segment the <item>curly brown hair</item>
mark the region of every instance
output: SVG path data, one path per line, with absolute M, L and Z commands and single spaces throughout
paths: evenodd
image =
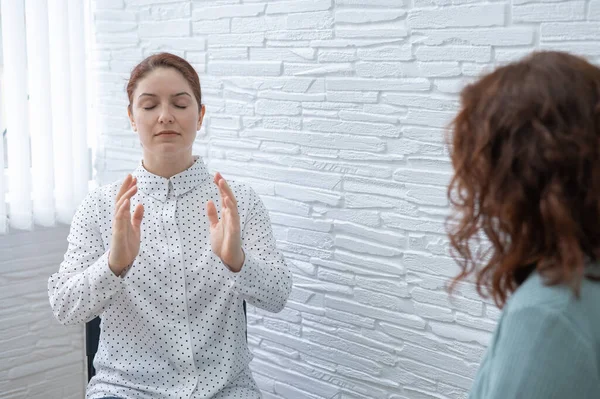
M 548 285 L 568 284 L 578 296 L 580 284 L 585 275 L 585 263 L 600 258 L 600 69 L 582 58 L 562 52 L 536 52 L 522 60 L 499 68 L 464 88 L 461 94 L 461 110 L 452 122 L 448 142 L 455 171 L 448 189 L 448 196 L 453 211 L 447 222 L 452 254 L 462 270 L 450 285 L 451 293 L 457 283 L 475 275 L 478 293 L 485 297 L 491 296 L 501 309 L 511 295 L 535 269 Z

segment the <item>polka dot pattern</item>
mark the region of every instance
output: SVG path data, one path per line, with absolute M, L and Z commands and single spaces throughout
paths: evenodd
M 219 398 L 253 399 L 261 396 L 248 368 L 251 357 L 246 341 L 246 324 L 243 312 L 243 300 L 268 311 L 278 312 L 284 307 L 292 287 L 291 274 L 282 255 L 276 249 L 267 211 L 256 193 L 249 187 L 229 181 L 237 200 L 241 223 L 242 244 L 247 258 L 239 274 L 231 272 L 211 250 L 208 219 L 205 213 L 205 204 L 211 198 L 220 210 L 219 190 L 199 157 L 191 168 L 169 179 L 152 174 L 140 166 L 134 173 L 138 180 L 138 192 L 131 200 L 132 209 L 140 202 L 145 207 L 140 253 L 125 275 L 117 278 L 108 267 L 108 255 L 115 198 L 121 183 L 117 182 L 100 188 L 89 194 L 78 209 L 72 223 L 67 252 L 58 272 L 50 277 L 48 284 L 50 302 L 57 319 L 65 324 L 83 323 L 99 315 L 102 319 L 100 344 L 94 362 L 97 373 L 88 386 L 87 399 L 95 399 L 113 396 L 124 399 L 169 398 Z

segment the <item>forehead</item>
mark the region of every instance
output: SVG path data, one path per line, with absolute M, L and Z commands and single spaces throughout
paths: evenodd
M 138 81 L 134 96 L 136 97 L 141 93 L 148 93 L 160 95 L 164 94 L 168 95 L 185 91 L 192 95 L 192 90 L 188 82 L 180 72 L 173 68 L 157 68 L 149 73 Z

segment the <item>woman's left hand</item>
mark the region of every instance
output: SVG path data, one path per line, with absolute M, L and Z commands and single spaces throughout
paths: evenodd
M 221 201 L 221 218 L 219 218 L 215 204 L 212 200 L 208 201 L 206 205 L 206 211 L 210 224 L 210 238 L 212 250 L 232 272 L 239 272 L 241 269 L 245 260 L 245 255 L 242 249 L 241 242 L 240 219 L 237 206 L 237 202 L 231 189 L 220 173 L 216 173 L 214 180 L 219 190 Z

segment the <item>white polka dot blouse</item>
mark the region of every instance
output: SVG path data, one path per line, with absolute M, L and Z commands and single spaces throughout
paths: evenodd
M 88 386 L 87 399 L 94 399 L 112 395 L 121 398 L 260 398 L 248 367 L 251 357 L 246 340 L 246 322 L 243 310 L 243 301 L 268 311 L 277 312 L 284 308 L 292 286 L 291 273 L 282 255 L 276 248 L 267 211 L 257 194 L 246 185 L 229 182 L 238 203 L 245 261 L 240 273 L 232 273 L 211 250 L 208 219 L 205 210 L 205 203 L 212 198 L 217 208 L 221 207 L 218 189 L 201 159 L 197 158 L 190 168 L 168 179 L 150 173 L 141 164 L 133 174 L 138 180 L 138 191 L 131 201 L 131 210 L 140 202 L 145 209 L 141 230 L 142 239 L 138 257 L 122 277 L 116 277 L 107 265 L 115 198 L 122 182 L 103 186 L 87 195 L 74 216 L 68 240 L 69 245 L 59 271 L 49 278 L 48 287 L 51 306 L 56 317 L 63 324 L 84 323 L 100 315 L 102 322 L 100 343 L 94 362 L 97 373 Z

